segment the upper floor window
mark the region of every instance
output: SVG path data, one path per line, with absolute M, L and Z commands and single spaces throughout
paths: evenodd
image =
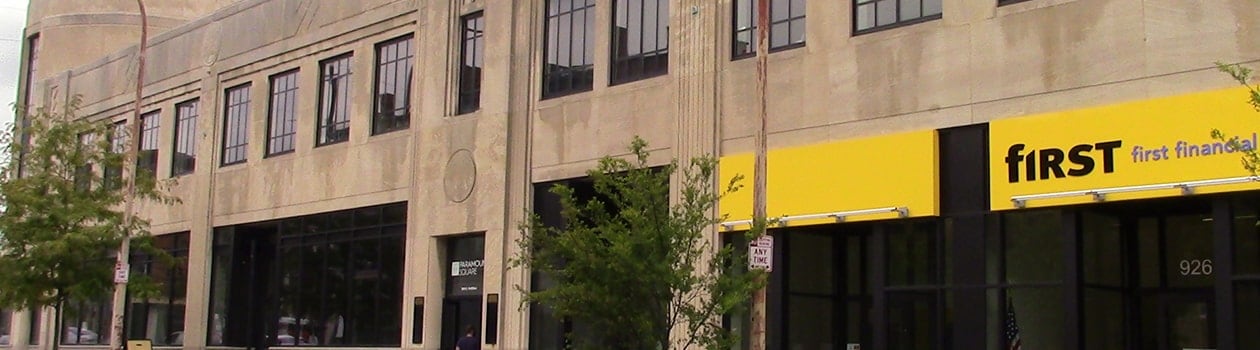
M 35 34 L 27 39 L 26 71 L 24 88 L 22 92 L 23 99 L 22 104 L 22 108 L 27 109 L 31 109 L 30 103 L 34 78 L 37 72 L 37 66 L 39 51 L 39 35 Z M 20 178 L 24 172 L 24 161 L 26 153 L 26 149 L 30 144 L 30 138 L 29 133 L 19 130 L 19 144 L 23 146 L 18 153 L 17 173 Z M 20 125 L 24 129 L 30 125 L 29 118 L 25 115 L 19 115 Z
M 375 96 L 372 129 L 374 135 L 397 130 L 408 129 L 410 119 L 409 106 L 410 96 L 410 85 L 412 78 L 412 46 L 413 38 L 410 34 L 403 37 L 391 40 L 377 45 L 376 50 L 377 55 Z
M 855 8 L 854 15 L 855 35 L 867 32 L 899 25 L 916 23 L 939 18 L 942 12 L 942 0 L 856 0 L 854 4 Z
M 140 118 L 141 128 L 139 137 L 140 145 L 139 153 L 137 156 L 137 169 L 140 173 L 149 176 L 156 176 L 158 156 L 159 152 L 158 141 L 160 117 L 160 111 L 154 111 L 142 115 Z
M 770 51 L 800 47 L 805 44 L 806 36 L 806 17 L 805 0 L 770 0 L 771 10 L 769 39 L 770 43 Z M 758 19 L 757 0 L 735 0 L 735 6 L 733 28 L 732 53 L 733 58 L 749 57 L 755 54 L 757 42 L 757 27 Z
M 171 172 L 172 176 L 176 176 L 191 173 L 195 170 L 196 160 L 196 134 L 197 126 L 196 121 L 198 114 L 198 100 L 190 100 L 176 105 L 176 119 L 174 145 L 174 151 L 172 157 L 172 167 Z
M 543 89 L 542 94 L 544 98 L 559 96 L 592 90 L 593 84 L 594 26 L 596 15 L 594 11 L 595 0 L 546 0 L 545 40 L 543 76 Z
M 483 73 L 485 44 L 484 38 L 485 20 L 481 11 L 464 16 L 461 21 L 462 42 L 461 47 L 459 81 L 458 112 L 462 114 L 478 110 L 480 106 L 481 82 Z
M 116 154 L 124 154 L 127 150 L 127 134 L 128 132 L 125 121 L 117 121 L 107 132 L 107 140 L 110 146 L 109 152 Z M 104 185 L 113 188 L 117 188 L 121 186 L 122 171 L 123 171 L 121 162 L 104 165 L 102 172 Z
M 266 146 L 266 155 L 272 155 L 286 153 L 294 150 L 295 128 L 296 120 L 295 113 L 298 88 L 297 84 L 298 70 L 292 70 L 271 77 L 271 89 L 269 117 L 267 125 L 268 129 L 268 142 Z
M 341 142 L 349 139 L 349 123 L 348 108 L 350 91 L 349 86 L 351 71 L 351 55 L 347 54 L 321 62 L 321 76 L 319 112 L 319 118 L 317 122 L 316 141 L 317 146 Z
M 226 90 L 225 114 L 221 165 L 228 165 L 240 163 L 247 161 L 249 135 L 248 130 L 250 99 L 250 84 L 246 83 Z
M 80 191 L 87 191 L 91 189 L 93 178 L 94 164 L 87 163 L 79 165 L 76 169 L 74 180 L 76 189 Z M 79 152 L 90 152 L 95 151 L 95 133 L 82 133 L 78 135 L 78 145 L 77 147 Z M 5 328 L 0 328 L 0 331 L 5 331 Z
M 670 17 L 669 0 L 614 0 L 612 35 L 612 49 L 611 84 L 618 84 L 647 78 L 668 73 L 669 21 Z

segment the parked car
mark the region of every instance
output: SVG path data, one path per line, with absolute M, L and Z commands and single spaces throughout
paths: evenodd
M 99 344 L 99 337 L 97 333 L 87 329 L 76 327 L 67 327 L 63 333 L 62 344 L 74 345 L 77 344 Z

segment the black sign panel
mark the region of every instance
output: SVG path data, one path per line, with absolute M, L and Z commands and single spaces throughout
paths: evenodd
M 481 295 L 483 291 L 483 284 L 485 268 L 484 263 L 484 236 L 478 235 L 449 239 L 447 247 L 448 251 L 445 269 L 447 278 L 447 296 L 468 296 Z

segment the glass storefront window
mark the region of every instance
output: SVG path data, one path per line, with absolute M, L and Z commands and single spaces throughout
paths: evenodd
M 1235 274 L 1242 275 L 1251 275 L 1260 277 L 1260 222 L 1255 214 L 1251 213 L 1235 217 L 1234 226 L 1234 266 Z
M 150 279 L 159 289 L 157 294 L 143 299 L 129 296 L 127 332 L 132 339 L 151 339 L 156 346 L 178 346 L 183 345 L 186 285 L 187 274 L 188 233 L 178 233 L 154 237 L 154 248 L 167 252 L 174 260 L 174 265 L 147 254 L 137 254 L 131 259 L 132 276 L 143 276 Z
M 108 297 L 103 300 L 88 302 L 82 301 L 68 302 L 62 311 L 61 345 L 97 345 L 108 344 L 110 337 L 110 320 L 112 316 L 112 306 Z
M 1260 325 L 1260 306 L 1260 281 L 1246 281 L 1236 283 L 1235 292 L 1236 297 L 1235 310 L 1238 337 L 1237 342 L 1238 349 L 1260 349 L 1260 332 L 1256 332 L 1255 325 Z
M 1012 340 L 1018 337 L 1023 349 L 1070 349 L 1063 341 L 1064 316 L 1063 293 L 1060 287 L 1029 287 L 1027 288 L 1010 288 L 1005 290 L 993 289 L 989 291 L 989 327 L 987 344 L 989 350 L 1001 350 L 1008 349 Z
M 1044 210 L 1013 213 L 1002 215 L 1003 224 L 1001 232 L 994 232 L 989 234 L 1000 234 L 999 241 L 990 240 L 988 264 L 999 263 L 997 275 L 990 275 L 990 283 L 1005 283 L 1010 284 L 1060 282 L 1064 271 L 1063 238 L 1062 220 L 1058 210 Z M 993 280 L 992 277 L 1000 277 L 1000 280 Z
M 11 312 L 8 310 L 0 310 L 0 346 L 10 345 L 12 341 L 10 336 L 11 320 Z
M 211 318 L 209 335 L 211 345 L 244 346 L 319 346 L 398 346 L 401 341 L 401 300 L 403 252 L 405 240 L 406 204 L 393 204 L 384 206 L 348 210 L 264 223 L 240 225 L 217 230 L 211 285 Z

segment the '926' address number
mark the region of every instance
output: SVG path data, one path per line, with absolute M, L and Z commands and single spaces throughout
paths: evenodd
M 1179 268 L 1181 276 L 1204 276 L 1211 275 L 1213 271 L 1212 259 L 1184 259 L 1179 262 Z

